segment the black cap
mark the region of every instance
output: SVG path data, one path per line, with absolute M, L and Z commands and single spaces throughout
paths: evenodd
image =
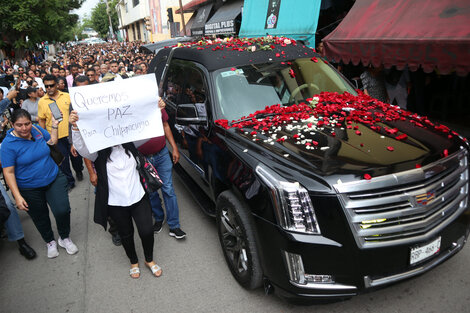
M 26 93 L 28 95 L 33 92 L 36 92 L 37 90 L 37 88 L 29 86 L 28 88 L 27 86 Z

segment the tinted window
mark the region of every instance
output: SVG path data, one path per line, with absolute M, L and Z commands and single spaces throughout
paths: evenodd
M 322 61 L 314 62 L 309 58 L 301 58 L 290 62 L 257 64 L 221 69 L 214 72 L 215 86 L 215 91 L 220 111 L 222 114 L 221 118 L 232 120 L 251 114 L 268 106 L 276 104 L 289 105 L 302 101 L 324 91 L 342 93 L 346 91 L 352 94 L 356 94 L 354 89 L 334 70 Z
M 166 83 L 163 87 L 165 91 L 165 96 L 169 100 L 177 105 L 190 103 L 197 104 L 198 109 L 201 115 L 203 113 L 201 107 L 203 108 L 206 101 L 206 92 L 203 73 L 192 61 L 173 60 L 170 65 L 167 75 Z

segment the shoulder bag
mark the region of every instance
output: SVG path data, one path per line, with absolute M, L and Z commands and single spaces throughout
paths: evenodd
M 57 145 L 51 145 L 46 143 L 50 150 L 50 155 L 51 157 L 58 166 L 60 166 L 64 160 L 65 158 L 58 148 Z M 34 125 L 33 126 L 42 136 L 42 132 Z
M 146 192 L 151 193 L 155 192 L 163 186 L 163 183 L 154 167 L 148 160 L 144 155 L 137 151 L 138 152 L 134 155 L 136 160 L 137 165 L 137 169 L 139 173 L 142 183 Z

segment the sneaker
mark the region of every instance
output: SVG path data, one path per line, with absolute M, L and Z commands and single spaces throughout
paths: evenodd
M 163 222 L 164 221 L 155 221 L 155 224 L 154 222 L 153 228 L 154 232 L 158 233 L 162 230 Z
M 53 240 L 45 245 L 47 245 L 47 254 L 48 258 L 54 258 L 58 256 L 59 254 L 57 247 L 56 241 L 54 240 Z
M 66 238 L 62 240 L 60 237 L 58 241 L 59 246 L 66 249 L 67 253 L 71 255 L 77 253 L 78 251 L 78 249 L 76 245 L 72 242 L 70 238 Z
M 186 233 L 179 228 L 173 228 L 175 229 L 170 229 L 169 235 L 176 238 L 177 239 L 181 239 L 185 238 L 186 234 Z

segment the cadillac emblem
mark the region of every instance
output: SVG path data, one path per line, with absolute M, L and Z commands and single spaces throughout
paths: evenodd
M 417 195 L 415 198 L 417 205 L 424 206 L 428 204 L 430 202 L 435 198 L 435 194 L 433 191 L 429 191 L 429 192 Z

